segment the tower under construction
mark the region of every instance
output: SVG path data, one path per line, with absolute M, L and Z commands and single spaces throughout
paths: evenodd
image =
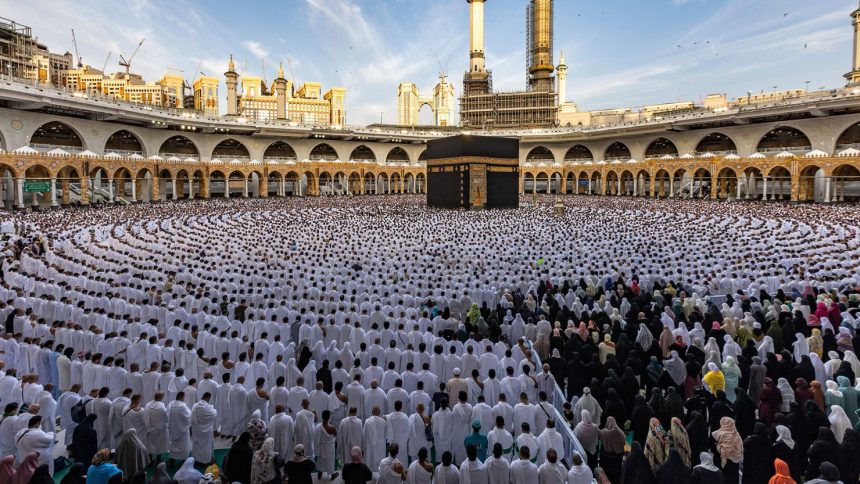
M 486 128 L 543 127 L 556 125 L 558 109 L 555 87 L 553 60 L 553 0 L 530 0 L 526 13 L 527 86 L 525 91 L 494 92 L 492 85 L 492 72 L 486 69 L 484 45 L 484 9 L 486 0 L 466 0 L 470 8 L 470 70 L 465 73 L 463 92 L 460 102 L 460 118 L 462 127 Z

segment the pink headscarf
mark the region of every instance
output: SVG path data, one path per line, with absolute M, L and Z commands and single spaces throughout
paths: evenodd
M 815 309 L 814 315 L 819 318 L 824 317 L 828 317 L 828 311 L 826 306 L 823 302 L 819 301 L 816 306 L 816 311 Z
M 28 484 L 31 478 L 39 464 L 39 452 L 30 452 L 22 461 L 14 477 L 12 484 Z
M 14 462 L 16 456 L 10 455 L 5 457 L 0 460 L 0 482 L 7 483 L 12 483 L 15 476 Z
M 357 446 L 353 446 L 351 450 L 350 455 L 351 455 L 352 463 L 356 463 L 358 464 L 363 463 L 363 454 L 361 448 Z
M 836 302 L 832 302 L 828 311 L 828 318 L 835 327 L 839 327 L 842 320 L 842 316 L 839 308 Z

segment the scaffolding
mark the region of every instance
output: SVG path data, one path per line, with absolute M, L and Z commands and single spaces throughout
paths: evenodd
M 37 65 L 33 59 L 37 49 L 37 42 L 33 39 L 31 28 L 6 18 L 0 17 L 0 73 L 7 75 L 29 79 L 35 79 L 37 75 Z
M 460 100 L 460 126 L 478 129 L 505 128 L 541 128 L 552 127 L 557 124 L 558 105 L 553 76 L 554 69 L 552 59 L 552 36 L 553 0 L 530 0 L 526 9 L 526 87 L 524 91 L 501 92 L 493 92 L 492 72 L 479 73 L 468 72 L 464 75 L 462 96 Z
M 555 125 L 557 110 L 555 93 L 543 91 L 526 91 L 494 92 L 490 91 L 482 93 L 475 93 L 461 97 L 460 110 L 461 126 L 484 129 L 495 128 L 524 128 L 551 127 Z

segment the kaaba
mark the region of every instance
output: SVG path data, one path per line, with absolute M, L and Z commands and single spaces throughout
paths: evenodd
M 430 208 L 462 208 L 471 209 L 494 208 L 515 208 L 519 206 L 519 143 L 517 139 L 496 137 L 465 135 L 430 140 L 424 157 L 427 164 L 427 203 Z

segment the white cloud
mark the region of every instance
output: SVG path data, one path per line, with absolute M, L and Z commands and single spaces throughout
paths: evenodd
M 263 45 L 259 42 L 246 40 L 241 44 L 256 57 L 263 59 L 267 58 L 269 55 L 269 51 L 263 47 Z

